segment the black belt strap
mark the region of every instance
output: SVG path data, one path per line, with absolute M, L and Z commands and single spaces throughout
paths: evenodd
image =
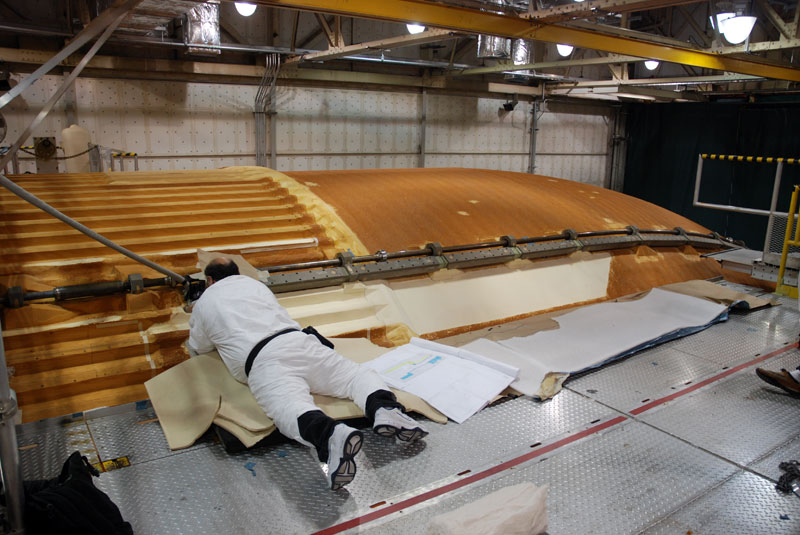
M 256 344 L 250 352 L 246 360 L 245 367 L 244 366 L 245 375 L 249 377 L 249 374 L 255 359 L 259 353 L 270 341 L 279 336 L 292 332 L 299 331 L 298 329 L 292 328 L 287 328 L 271 335 L 263 339 Z

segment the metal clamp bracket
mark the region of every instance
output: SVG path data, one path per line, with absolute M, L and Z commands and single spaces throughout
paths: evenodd
M 20 286 L 9 287 L 6 296 L 6 303 L 9 308 L 20 308 L 24 306 L 24 295 L 23 288 Z
M 348 282 L 352 282 L 357 280 L 358 276 L 354 267 L 353 260 L 355 257 L 353 253 L 349 251 L 337 253 L 336 258 L 340 261 L 341 265 L 346 271 L 349 275 Z
M 13 398 L 8 398 L 0 402 L 0 424 L 4 424 L 9 421 L 13 421 L 14 417 L 18 411 L 18 406 L 17 401 Z
M 144 292 L 144 280 L 142 274 L 130 274 L 128 277 L 128 281 L 130 288 L 130 294 L 139 294 Z

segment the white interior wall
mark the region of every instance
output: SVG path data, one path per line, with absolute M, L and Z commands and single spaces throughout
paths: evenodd
M 611 109 L 591 104 L 582 104 L 546 103 L 540 113 L 536 143 L 535 173 L 577 181 L 603 187 L 607 186 L 607 165 L 609 157 L 609 131 L 613 128 Z
M 256 164 L 253 110 L 256 86 L 79 78 L 76 83 L 75 114 L 78 124 L 88 129 L 95 144 L 139 154 L 141 170 L 194 169 Z M 418 167 L 420 162 L 422 95 L 418 93 L 279 86 L 276 94 L 278 170 L 386 168 Z M 428 94 L 425 167 L 470 167 L 525 172 L 528 168 L 532 103 L 520 102 L 512 112 L 501 111 L 503 99 Z M 539 119 L 536 148 L 536 173 L 601 185 L 605 182 L 610 109 L 594 106 L 572 105 L 546 105 Z M 12 144 L 54 91 L 62 77 L 46 76 L 3 109 L 9 129 L 5 144 Z M 62 128 L 68 127 L 64 105 L 60 103 L 33 135 L 54 136 L 60 144 Z M 36 172 L 33 160 L 21 158 L 21 172 Z
M 428 97 L 428 123 L 426 133 L 426 167 L 452 167 L 483 168 L 523 172 L 527 170 L 530 147 L 530 103 L 519 103 L 512 112 L 501 111 L 504 100 L 437 95 Z

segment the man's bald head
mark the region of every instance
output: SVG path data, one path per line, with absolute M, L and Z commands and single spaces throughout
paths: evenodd
M 219 257 L 210 261 L 205 268 L 204 273 L 207 278 L 207 286 L 219 281 L 229 276 L 235 275 L 239 275 L 239 270 L 237 264 L 228 258 L 224 257 Z

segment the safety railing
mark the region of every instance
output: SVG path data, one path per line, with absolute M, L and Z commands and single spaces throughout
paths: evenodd
M 119 161 L 119 170 L 124 172 L 125 168 L 125 159 L 132 159 L 134 166 L 134 170 L 139 171 L 138 154 L 134 152 L 112 152 L 109 159 L 110 169 L 111 171 L 115 171 L 115 161 Z
M 789 217 L 788 213 L 775 211 L 777 204 L 784 164 L 800 164 L 800 159 L 795 158 L 731 155 L 700 153 L 698 157 L 698 161 L 693 202 L 693 206 L 747 214 L 765 216 L 769 216 L 763 251 L 764 256 L 769 253 L 770 239 L 773 231 L 775 216 Z M 703 163 L 705 159 L 723 161 L 759 163 L 768 164 L 777 163 L 776 171 L 773 182 L 773 190 L 769 210 L 701 202 L 699 197 L 703 167 Z M 792 225 L 787 224 L 787 228 Z
M 798 198 L 800 190 L 800 186 L 795 186 L 791 198 L 789 212 L 790 216 L 787 221 L 786 232 L 784 241 L 776 286 L 776 293 L 794 298 L 798 298 L 798 287 L 784 284 L 784 279 L 789 250 L 790 246 L 800 247 L 800 225 L 794 225 L 795 218 L 798 214 Z

